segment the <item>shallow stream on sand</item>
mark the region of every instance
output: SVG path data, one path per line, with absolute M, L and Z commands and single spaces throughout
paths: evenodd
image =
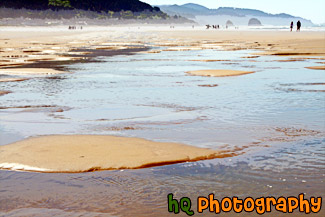
M 0 122 L 0 146 L 31 136 L 54 134 L 104 134 L 146 138 L 152 140 L 184 143 L 196 146 L 228 151 L 238 155 L 234 157 L 136 170 L 111 171 L 77 174 L 47 174 L 7 171 L 0 171 L 0 212 L 9 212 L 14 215 L 31 215 L 36 214 L 69 216 L 74 215 L 97 216 L 110 214 L 114 216 L 167 216 L 167 194 L 172 192 L 177 199 L 187 195 L 195 202 L 197 197 L 215 193 L 216 198 L 228 197 L 295 196 L 302 192 L 308 196 L 324 196 L 325 158 L 325 84 L 323 70 L 311 70 L 304 67 L 317 65 L 318 59 L 309 59 L 291 62 L 278 62 L 289 57 L 265 56 L 253 58 L 246 58 L 252 51 L 229 51 L 201 50 L 197 51 L 165 51 L 153 54 L 141 54 L 104 58 L 105 62 L 69 65 L 74 74 L 39 76 L 26 81 L 1 83 L 1 89 L 13 92 L 1 97 Z M 202 69 L 231 69 L 257 72 L 252 74 L 232 77 L 209 77 L 189 76 L 184 72 Z M 223 60 L 205 62 L 195 60 Z M 323 210 L 315 216 L 324 216 Z M 241 213 L 244 216 L 258 214 Z

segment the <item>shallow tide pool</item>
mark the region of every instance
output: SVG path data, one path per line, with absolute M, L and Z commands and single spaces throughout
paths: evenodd
M 317 59 L 304 59 L 292 62 L 279 62 L 290 57 L 264 56 L 253 58 L 244 58 L 257 51 L 236 51 L 200 50 L 198 51 L 165 51 L 153 54 L 140 53 L 135 55 L 98 58 L 104 61 L 97 63 L 76 64 L 67 66 L 74 74 L 39 76 L 23 82 L 9 82 L 0 84 L 2 89 L 13 92 L 0 97 L 0 145 L 5 145 L 32 136 L 55 134 L 94 134 L 139 137 L 157 141 L 179 142 L 200 147 L 206 147 L 233 153 L 233 157 L 135 170 L 115 171 L 107 171 L 77 174 L 48 174 L 8 171 L 0 171 L 0 214 L 7 212 L 13 215 L 42 216 L 56 215 L 65 216 L 169 216 L 167 209 L 167 194 L 172 193 L 178 198 L 188 196 L 195 202 L 197 197 L 214 193 L 217 198 L 228 197 L 295 196 L 303 192 L 308 196 L 324 196 L 325 158 L 325 90 L 324 70 L 311 70 L 304 67 L 317 65 Z M 189 76 L 184 72 L 203 69 L 227 69 L 252 71 L 256 73 L 241 76 L 227 77 L 211 77 Z M 243 216 L 254 216 L 259 214 L 253 213 L 242 213 Z M 324 210 L 314 216 L 324 216 Z M 212 216 L 208 211 L 201 216 Z M 201 60 L 220 60 L 207 62 Z M 233 212 L 227 216 L 236 216 Z

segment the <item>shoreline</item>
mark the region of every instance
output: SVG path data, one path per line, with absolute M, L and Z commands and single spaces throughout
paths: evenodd
M 141 52 L 148 51 L 150 48 L 144 44 L 150 43 L 156 46 L 164 46 L 172 48 L 182 47 L 183 50 L 204 49 L 239 50 L 261 50 L 255 55 L 297 56 L 306 56 L 325 57 L 325 48 L 323 45 L 323 37 L 324 32 L 303 32 L 295 33 L 276 31 L 239 31 L 230 30 L 228 31 L 209 31 L 200 29 L 196 30 L 182 29 L 171 30 L 164 27 L 158 28 L 154 30 L 147 27 L 142 29 L 132 28 L 127 26 L 100 28 L 93 26 L 88 29 L 75 31 L 63 29 L 56 30 L 56 27 L 18 27 L 14 30 L 4 28 L 0 37 L 0 55 L 3 59 L 0 60 L 0 69 L 13 67 L 20 68 L 25 67 L 38 68 L 43 63 L 54 69 L 55 65 L 71 64 L 78 62 L 88 62 L 87 59 L 103 56 L 123 55 L 134 52 Z M 119 37 L 126 35 L 133 37 L 139 33 L 152 35 L 150 41 L 144 36 L 142 39 L 130 41 L 126 39 L 120 41 Z M 37 29 L 43 29 L 48 30 L 43 32 L 33 32 Z M 175 43 L 168 42 L 170 37 Z M 51 66 L 50 62 L 58 62 Z M 114 38 L 109 37 L 116 34 Z M 57 68 L 62 70 L 62 66 Z
M 267 55 L 295 57 L 304 58 L 317 57 L 321 60 L 325 60 L 325 48 L 323 45 L 323 32 L 305 32 L 293 33 L 277 31 L 236 31 L 232 30 L 226 31 L 216 31 L 180 29 L 172 30 L 162 27 L 158 27 L 155 31 L 147 27 L 142 29 L 132 28 L 127 26 L 111 27 L 106 28 L 102 27 L 90 26 L 88 30 L 82 30 L 74 31 L 63 29 L 63 27 L 34 27 L 16 27 L 14 31 L 8 27 L 4 29 L 0 38 L 0 76 L 3 69 L 46 68 L 57 70 L 57 74 L 68 70 L 63 66 L 79 63 L 99 62 L 94 58 L 101 57 L 119 55 L 131 55 L 135 53 L 158 53 L 162 51 L 153 47 L 168 47 L 165 51 L 184 50 L 216 49 L 229 51 L 244 50 L 250 49 L 256 51 L 251 55 Z M 119 37 L 126 35 L 130 37 L 135 37 L 138 33 L 152 36 L 149 42 L 145 37 L 138 40 L 120 40 Z M 37 29 L 43 29 L 48 30 L 43 32 L 33 32 Z M 171 37 L 175 42 L 168 42 Z M 254 58 L 252 57 L 242 57 L 245 58 Z M 102 31 L 100 34 L 98 30 Z M 113 40 L 110 39 L 114 36 Z

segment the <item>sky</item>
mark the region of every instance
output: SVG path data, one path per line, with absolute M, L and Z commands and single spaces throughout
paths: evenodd
M 228 7 L 246 8 L 255 9 L 261 10 L 268 13 L 287 13 L 295 16 L 299 16 L 311 20 L 313 23 L 318 24 L 325 23 L 325 0 L 142 0 L 140 1 L 155 5 L 178 4 L 193 3 L 200 4 L 209 8 Z

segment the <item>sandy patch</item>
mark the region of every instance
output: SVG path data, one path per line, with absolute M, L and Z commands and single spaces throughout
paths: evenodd
M 285 60 L 280 60 L 270 61 L 273 62 L 294 62 L 305 61 L 305 59 L 287 59 Z
M 144 53 L 161 53 L 161 50 L 149 50 L 151 51 L 143 52 Z
M 11 91 L 1 91 L 0 89 L 0 96 L 5 95 L 11 93 Z
M 82 135 L 59 135 L 55 136 L 46 136 L 31 138 L 18 142 L 0 147 L 0 169 L 22 170 L 42 172 L 86 172 L 100 170 L 133 169 L 164 165 L 168 164 L 209 159 L 218 157 L 218 152 L 213 150 L 200 148 L 176 143 L 171 143 L 155 142 L 138 138 L 129 138 L 110 136 Z
M 0 74 L 15 75 L 41 75 L 58 74 L 62 74 L 67 73 L 69 72 L 61 71 L 57 70 L 48 68 L 16 68 L 12 69 L 0 69 Z
M 16 82 L 28 80 L 28 78 L 19 78 L 15 77 L 17 78 L 0 78 L 0 82 Z
M 204 49 L 201 47 L 171 47 L 162 51 L 189 51 L 200 50 Z
M 200 76 L 205 76 L 218 77 L 235 76 L 243 75 L 248 74 L 255 73 L 252 71 L 247 71 L 229 70 L 200 70 L 196 71 L 191 71 L 185 72 L 191 75 Z
M 72 108 L 66 106 L 48 105 L 27 105 L 23 106 L 12 106 L 10 107 L 0 106 L 0 110 L 7 109 L 14 109 L 20 112 L 35 112 L 52 113 L 62 113 L 62 112 L 71 110 Z
M 316 70 L 325 70 L 325 65 L 321 65 L 323 66 L 319 66 L 305 67 L 306 68 Z

